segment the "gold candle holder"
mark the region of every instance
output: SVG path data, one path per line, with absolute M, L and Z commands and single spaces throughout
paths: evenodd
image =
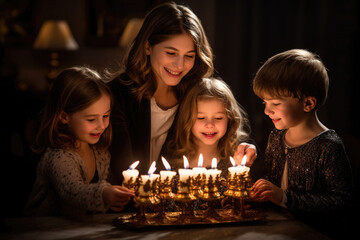
M 123 186 L 131 190 L 135 190 L 136 177 L 135 179 L 132 177 L 131 176 L 129 180 L 125 182 L 125 180 L 122 184 L 122 186 Z
M 197 198 L 192 194 L 190 190 L 191 183 L 191 178 L 189 178 L 185 181 L 178 181 L 177 192 L 175 196 L 175 202 L 176 200 L 179 204 L 181 208 L 181 213 L 180 217 L 177 222 L 181 223 L 182 224 L 186 223 L 190 223 L 195 217 L 193 209 L 193 203 Z
M 156 195 L 156 181 L 158 180 L 152 181 L 150 180 L 152 179 L 145 177 L 148 175 L 143 175 L 137 179 L 135 186 L 135 196 L 134 201 L 140 208 L 139 212 L 136 216 L 137 221 L 144 222 L 146 222 L 146 210 L 148 206 L 159 204 L 160 202 L 159 198 Z
M 195 177 L 191 177 L 190 184 L 190 191 L 193 196 L 198 197 L 202 194 L 202 190 L 201 187 L 203 183 L 204 180 L 200 174 Z
M 216 212 L 216 206 L 218 201 L 221 197 L 219 190 L 220 180 L 220 176 L 218 175 L 214 178 L 210 175 L 207 180 L 205 180 L 202 188 L 202 192 L 199 196 L 200 199 L 207 202 L 208 204 L 208 208 L 204 216 L 202 217 L 207 218 L 211 218 L 218 219 L 222 217 Z
M 164 220 L 166 219 L 166 204 L 168 200 L 174 199 L 174 194 L 172 191 L 172 177 L 171 179 L 167 176 L 164 180 L 160 180 L 159 183 L 159 191 L 158 195 L 160 199 L 161 205 L 160 211 L 158 215 L 158 218 Z
M 233 178 L 233 180 L 229 180 L 231 183 L 231 187 L 230 185 L 229 189 L 231 188 L 227 194 L 230 194 L 232 190 L 233 192 L 233 202 L 232 215 L 237 218 L 243 219 L 247 218 L 244 206 L 245 201 L 249 200 L 250 196 L 251 180 L 249 175 L 248 172 L 242 172 L 239 174 L 235 174 Z

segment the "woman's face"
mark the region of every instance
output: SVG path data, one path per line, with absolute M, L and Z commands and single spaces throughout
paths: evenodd
M 150 46 L 147 42 L 146 47 L 146 54 L 150 56 L 150 60 L 153 72 L 155 74 L 158 86 L 174 86 L 178 85 L 182 78 L 193 68 L 195 60 L 196 52 L 195 45 L 190 35 L 186 33 L 175 35 L 175 36 L 153 46 Z

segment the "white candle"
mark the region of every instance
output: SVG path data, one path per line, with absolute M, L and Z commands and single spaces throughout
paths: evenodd
M 164 165 L 167 170 L 164 170 L 160 171 L 160 179 L 161 181 L 165 181 L 166 177 L 167 179 L 168 177 L 170 182 L 172 179 L 176 174 L 176 172 L 175 171 L 171 171 L 171 167 L 164 157 L 162 157 L 162 161 Z
M 139 174 L 139 171 L 136 169 L 135 169 L 139 163 L 139 161 L 137 161 L 133 163 L 129 168 L 129 169 L 122 172 L 124 179 L 123 183 L 124 182 L 129 182 L 130 178 L 134 178 L 131 180 L 135 181 Z
M 212 169 L 207 170 L 205 173 L 207 181 L 209 181 L 210 176 L 211 176 L 213 181 L 215 181 L 216 177 L 221 174 L 221 170 L 218 170 L 217 167 L 217 160 L 218 159 L 214 158 L 212 160 Z
M 150 195 L 150 191 L 146 191 L 144 190 L 144 186 L 150 179 L 150 186 L 151 184 L 151 180 L 149 175 L 141 175 L 141 179 L 140 177 L 141 180 L 139 190 L 139 195 L 142 196 L 148 196 Z
M 191 177 L 193 176 L 193 172 L 190 168 L 189 170 L 189 164 L 187 158 L 184 156 L 183 155 L 184 161 L 184 169 L 179 169 L 179 180 L 185 182 Z
M 239 170 L 240 168 L 240 173 L 243 174 L 248 174 L 248 173 L 250 169 L 249 167 L 243 166 L 238 166 Z
M 160 175 L 158 174 L 151 174 L 150 177 L 151 182 L 152 182 L 159 179 L 160 177 Z
M 144 190 L 144 186 L 149 180 L 150 182 L 150 187 L 152 183 L 152 181 L 156 178 L 151 176 L 156 169 L 155 165 L 156 163 L 154 160 L 150 167 L 148 171 L 148 175 L 141 175 L 141 180 L 139 190 L 139 195 L 142 196 L 150 196 L 148 195 L 152 192 L 150 191 L 146 191 Z
M 192 169 L 193 173 L 193 177 L 195 178 L 199 176 L 199 175 L 202 176 L 202 174 L 206 172 L 207 170 L 206 168 L 202 167 L 203 163 L 203 155 L 201 154 L 200 153 L 198 163 L 198 167 L 195 167 Z
M 240 173 L 240 169 L 236 164 L 235 160 L 231 157 L 230 156 L 230 160 L 233 166 L 228 168 L 228 169 L 230 173 L 231 178 L 233 178 L 235 174 L 239 175 Z

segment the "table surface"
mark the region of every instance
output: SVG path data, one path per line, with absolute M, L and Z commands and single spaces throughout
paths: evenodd
M 19 239 L 24 240 L 32 239 L 37 240 L 58 239 L 69 240 L 80 239 L 126 239 L 130 240 L 137 239 L 149 239 L 153 240 L 172 239 L 195 239 L 199 240 L 218 239 L 224 240 L 231 239 L 272 239 L 276 240 L 289 239 L 328 239 L 327 237 L 306 225 L 293 219 L 288 215 L 279 211 L 264 209 L 265 220 L 258 222 L 196 226 L 174 227 L 161 227 L 133 230 L 117 227 L 111 222 L 120 215 L 114 213 L 87 215 L 79 218 L 57 217 L 17 218 L 9 218 L 3 219 L 3 224 L 5 224 L 6 230 L 0 233 L 0 239 L 3 240 Z

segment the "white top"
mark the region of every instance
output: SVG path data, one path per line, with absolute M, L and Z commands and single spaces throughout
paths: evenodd
M 166 139 L 168 131 L 172 124 L 174 120 L 176 111 L 178 107 L 178 105 L 166 110 L 161 109 L 156 103 L 155 99 L 153 96 L 150 101 L 151 113 L 151 130 L 150 153 L 150 164 L 158 159 L 162 147 Z

